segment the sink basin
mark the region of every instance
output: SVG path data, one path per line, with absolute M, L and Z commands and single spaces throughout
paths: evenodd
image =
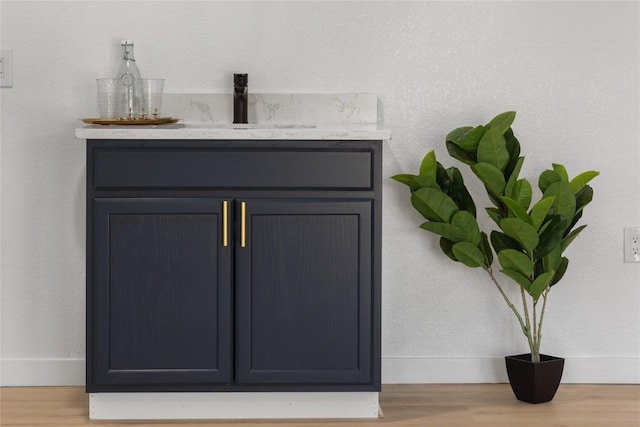
M 286 124 L 233 124 L 230 126 L 234 129 L 292 129 L 313 128 L 317 127 L 314 125 L 308 125 Z
M 186 125 L 186 127 L 199 128 L 208 128 L 231 129 L 245 130 L 258 129 L 313 129 L 317 127 L 314 125 L 282 124 L 225 124 L 203 123 L 191 123 Z

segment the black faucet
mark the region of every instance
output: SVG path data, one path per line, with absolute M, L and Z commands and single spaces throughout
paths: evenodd
M 233 112 L 233 123 L 248 123 L 248 74 L 234 74 Z

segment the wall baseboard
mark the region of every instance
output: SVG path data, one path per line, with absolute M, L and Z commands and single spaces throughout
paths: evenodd
M 507 382 L 503 358 L 495 357 L 382 357 L 382 383 L 387 384 L 438 383 L 503 383 Z M 0 386 L 83 386 L 85 381 L 85 366 L 84 359 L 0 359 Z M 562 383 L 585 383 L 640 384 L 640 357 L 566 357 Z
M 382 382 L 387 384 L 434 383 L 508 383 L 504 357 L 382 357 Z M 565 362 L 562 383 L 605 384 L 640 384 L 640 357 L 565 357 Z
M 85 384 L 85 359 L 72 359 L 0 359 L 0 386 L 76 386 Z

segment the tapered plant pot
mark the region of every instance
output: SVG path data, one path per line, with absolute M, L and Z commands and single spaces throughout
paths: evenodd
M 505 357 L 506 367 L 509 380 L 512 389 L 517 399 L 525 402 L 537 404 L 551 401 L 555 394 L 561 381 L 564 364 L 565 359 L 541 354 L 539 363 L 532 363 L 530 354 L 520 354 L 522 355 L 509 356 Z

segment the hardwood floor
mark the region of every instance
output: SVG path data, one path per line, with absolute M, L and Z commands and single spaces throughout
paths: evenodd
M 401 427 L 417 426 L 454 427 L 517 427 L 540 426 L 611 427 L 640 427 L 640 385 L 578 385 L 562 384 L 553 402 L 537 405 L 526 404 L 516 400 L 507 384 L 456 384 L 430 385 L 384 385 L 381 397 L 381 406 L 384 412 L 384 418 L 376 420 L 329 420 L 325 421 L 309 420 L 245 421 L 181 422 L 138 422 L 134 423 L 118 422 L 97 422 L 88 420 L 87 396 L 82 387 L 21 387 L 0 389 L 0 423 L 3 427 L 24 426 L 50 427 L 97 426 L 101 427 L 131 425 L 137 426 L 170 427 L 211 425 L 217 427 L 280 426 L 291 427 L 295 426 L 308 427 L 320 426 L 339 427 L 353 427 L 387 425 Z

